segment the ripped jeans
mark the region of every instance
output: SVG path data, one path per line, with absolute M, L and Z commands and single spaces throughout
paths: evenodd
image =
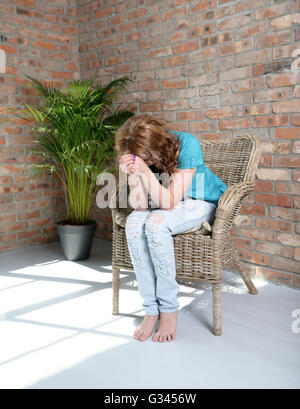
M 180 233 L 193 227 L 205 220 L 209 222 L 213 222 L 215 215 L 216 205 L 210 202 L 185 196 L 172 210 L 160 209 L 134 210 L 128 215 L 125 227 L 128 248 L 133 266 L 136 275 L 138 287 L 140 295 L 143 300 L 143 306 L 146 315 L 157 315 L 161 312 L 171 313 L 177 311 L 179 307 L 179 303 L 177 297 L 179 286 L 176 280 L 176 271 L 173 240 L 172 235 Z

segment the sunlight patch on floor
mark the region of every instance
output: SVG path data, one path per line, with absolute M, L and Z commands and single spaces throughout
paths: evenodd
M 94 355 L 126 343 L 131 335 L 128 326 L 126 332 L 126 323 L 111 314 L 111 288 L 94 288 L 90 286 L 78 284 L 34 281 L 28 284 L 24 292 L 24 287 L 17 287 L 4 292 L 1 301 L 2 307 L 7 310 L 2 312 L 1 332 L 0 369 L 1 388 L 20 387 L 22 388 L 74 366 Z M 115 330 L 111 331 L 110 323 L 118 319 L 122 322 L 119 329 L 116 325 Z
M 111 265 L 100 266 L 96 268 L 65 260 L 53 260 L 39 263 L 21 268 L 10 269 L 0 280 L 0 315 L 1 329 L 0 372 L 1 388 L 23 388 L 76 365 L 92 356 L 128 342 L 131 333 L 125 321 L 111 314 Z M 120 330 L 111 331 L 110 323 L 118 319 L 122 322 Z M 129 291 L 128 300 L 130 310 L 137 291 Z M 135 306 L 139 305 L 138 298 Z
M 82 285 L 69 283 L 46 281 L 33 281 L 24 288 L 24 286 L 16 286 L 5 291 L 1 294 L 0 307 L 0 312 L 5 313 L 10 319 L 36 309 L 49 306 L 47 305 L 61 301 L 75 292 L 88 288 L 88 285 Z
M 37 325 L 28 323 L 13 323 L 9 322 L 1 325 L 1 331 L 5 332 L 6 336 L 6 342 L 1 343 L 4 356 L 1 356 L 0 369 L 1 388 L 23 388 L 79 364 L 86 359 L 115 347 L 128 342 L 128 339 L 123 337 L 115 337 L 108 333 L 104 336 L 95 336 L 95 333 L 80 333 L 63 329 Z M 102 371 L 103 367 L 98 370 Z
M 10 273 L 45 277 L 58 278 L 63 279 L 63 278 L 75 280 L 94 281 L 104 283 L 111 282 L 111 274 L 112 266 L 100 266 L 103 273 L 107 272 L 107 276 L 104 274 L 99 274 L 99 271 L 86 265 L 80 264 L 80 262 L 75 262 L 64 260 L 60 261 L 58 260 L 54 260 L 46 263 L 40 263 L 22 268 L 19 268 L 15 270 L 10 270 Z
M 92 288 L 86 287 L 86 293 L 77 292 L 69 293 L 74 298 L 66 299 L 62 298 L 52 305 L 37 309 L 27 314 L 23 314 L 19 317 L 23 319 L 30 320 L 36 322 L 42 322 L 46 324 L 78 329 L 83 330 L 93 327 L 106 320 L 111 318 L 111 311 L 107 307 L 103 309 L 103 305 L 109 305 L 111 302 L 111 289 L 101 289 L 101 291 L 89 292 L 94 290 Z

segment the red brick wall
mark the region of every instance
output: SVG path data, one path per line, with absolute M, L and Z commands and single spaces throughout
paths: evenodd
M 79 78 L 79 67 L 78 60 L 76 0 L 39 1 L 35 0 L 10 0 L 0 2 L 0 48 L 6 52 L 7 64 L 6 73 L 0 75 L 0 108 L 1 112 L 6 106 L 15 107 L 24 107 L 25 103 L 31 104 L 38 101 L 36 92 L 24 85 L 28 82 L 23 74 L 27 74 L 37 78 L 51 81 L 55 86 L 63 85 L 65 81 Z M 28 124 L 11 115 L 1 117 L 0 130 L 0 252 L 6 252 L 59 239 L 56 230 L 56 221 L 65 216 L 64 194 L 57 178 L 32 181 L 25 180 L 21 165 L 38 158 L 28 157 L 27 148 L 31 145 L 32 137 Z
M 201 1 L 175 0 L 105 0 L 99 1 L 77 0 L 80 73 L 82 79 L 90 78 L 96 73 L 104 82 L 126 75 L 134 80 L 120 101 L 125 104 L 132 103 L 138 106 L 137 112 L 146 112 L 164 117 L 176 123 L 180 130 L 192 132 L 200 139 L 223 139 L 246 132 L 257 136 L 263 142 L 264 150 L 258 170 L 255 191 L 244 201 L 241 213 L 244 217 L 240 224 L 234 225 L 233 232 L 241 257 L 256 275 L 292 287 L 300 287 L 300 172 L 299 168 L 300 106 L 300 81 L 296 55 L 292 56 L 293 50 L 300 49 L 300 0 L 293 1 L 249 0 L 243 1 L 205 0 Z M 97 209 L 94 203 L 90 216 L 98 221 L 97 237 L 111 238 L 111 216 L 109 211 Z M 38 30 L 47 37 L 34 41 L 46 41 L 56 45 L 59 49 L 48 51 L 55 54 L 59 52 L 62 45 L 56 37 L 49 40 L 45 31 L 52 30 L 57 33 L 56 29 L 42 28 Z M 65 64 L 58 72 L 77 72 L 75 67 L 68 66 L 64 59 L 69 53 L 63 53 L 63 57 L 55 60 L 59 64 Z M 17 19 L 15 4 L 26 2 L 14 1 L 2 11 L 2 17 L 8 14 Z M 0 86 L 13 86 L 20 81 L 18 67 L 12 66 L 17 70 L 9 75 L 9 83 Z M 73 19 L 69 25 L 63 23 L 63 16 L 59 13 L 61 32 L 75 39 L 75 34 L 63 32 L 69 27 L 75 28 Z M 12 39 L 0 46 L 27 48 L 18 44 L 15 35 L 3 33 Z M 46 48 L 30 41 L 27 47 L 29 54 L 36 48 L 43 54 Z M 27 201 L 23 201 L 24 209 L 16 209 L 23 203 L 18 200 L 14 213 L 26 213 L 30 207 Z M 11 181 L 2 180 L 4 186 L 16 185 L 15 176 L 9 171 L 3 176 L 12 177 Z M 65 1 L 65 17 L 72 19 L 66 10 L 72 10 L 72 6 Z M 54 202 L 47 208 L 52 210 L 56 217 L 58 203 Z M 22 243 L 13 230 L 11 243 Z M 48 72 L 50 79 L 54 69 L 47 66 L 40 70 Z M 25 223 L 21 230 L 22 234 L 33 229 Z M 63 0 L 56 0 L 52 7 L 59 9 Z M 1 142 L 7 144 L 7 133 L 4 137 L 1 132 Z M 12 219 L 8 223 L 12 225 L 16 223 L 12 212 Z M 7 208 L 13 204 L 5 203 L 0 205 Z M 37 237 L 43 238 L 42 229 Z M 62 203 L 62 196 L 55 200 Z M 46 12 L 47 16 L 58 13 Z M 12 123 L 8 129 L 17 127 Z M 44 219 L 42 213 L 37 220 Z M 28 200 L 45 200 L 41 198 Z

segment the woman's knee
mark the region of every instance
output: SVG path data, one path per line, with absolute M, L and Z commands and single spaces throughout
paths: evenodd
M 133 210 L 127 217 L 125 227 L 126 234 L 129 234 L 133 232 L 137 233 L 138 231 L 142 232 L 144 223 L 146 218 L 146 216 L 145 212 L 141 211 Z
M 165 223 L 165 217 L 162 211 L 156 210 L 158 211 L 152 211 L 150 215 L 147 218 L 145 222 L 145 234 L 147 235 L 151 235 L 160 231 L 165 230 L 165 226 L 164 221 Z

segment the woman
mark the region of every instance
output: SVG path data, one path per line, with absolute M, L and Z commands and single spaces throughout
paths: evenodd
M 116 145 L 117 157 L 121 169 L 128 174 L 128 183 L 130 188 L 129 203 L 134 209 L 127 218 L 125 229 L 128 246 L 145 312 L 143 321 L 134 332 L 134 339 L 144 341 L 152 335 L 156 322 L 160 319 L 159 328 L 151 340 L 161 342 L 174 340 L 176 329 L 179 304 L 177 298 L 179 286 L 176 280 L 176 269 L 172 235 L 180 233 L 199 224 L 206 219 L 209 223 L 214 220 L 216 207 L 219 199 L 227 187 L 222 180 L 205 166 L 200 142 L 193 134 L 172 130 L 171 124 L 161 118 L 155 118 L 148 114 L 136 114 L 126 121 L 119 129 L 116 136 Z M 159 181 L 161 174 L 163 180 Z

